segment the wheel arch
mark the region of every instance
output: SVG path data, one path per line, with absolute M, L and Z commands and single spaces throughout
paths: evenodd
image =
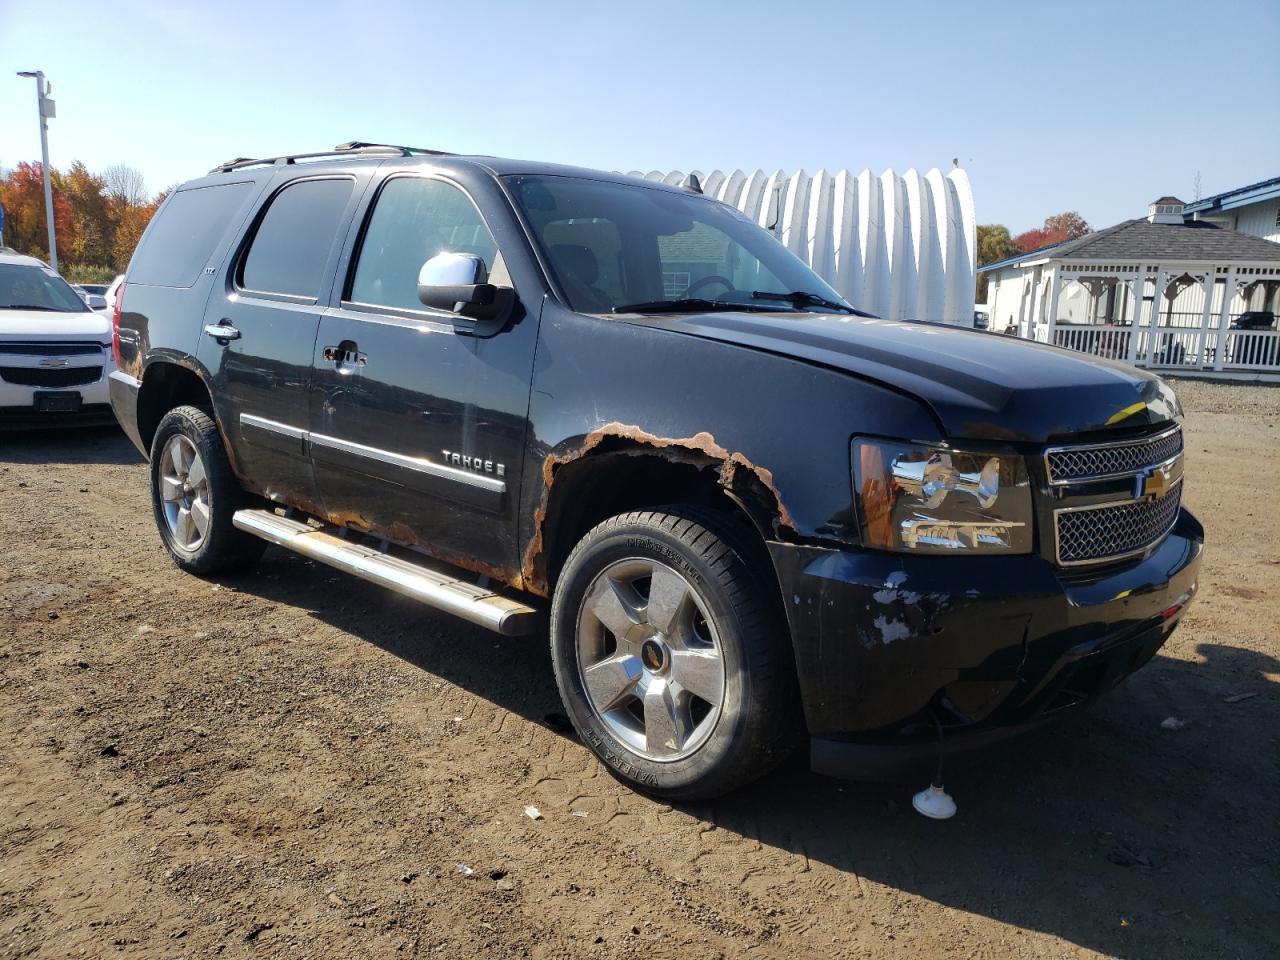
M 777 528 L 779 517 L 771 492 L 748 471 L 725 471 L 727 460 L 699 450 L 673 446 L 659 448 L 632 438 L 609 437 L 580 456 L 555 464 L 549 456 L 544 504 L 537 514 L 535 538 L 524 558 L 524 585 L 550 596 L 569 552 L 591 528 L 610 517 L 627 512 L 675 504 L 704 507 L 720 513 L 740 530 L 739 540 L 752 555 L 746 559 L 777 583 L 765 544 Z
M 145 448 L 149 450 L 156 430 L 166 413 L 176 407 L 187 404 L 213 410 L 212 392 L 203 376 L 188 363 L 168 358 L 159 358 L 147 364 L 139 389 L 136 418 L 139 436 Z

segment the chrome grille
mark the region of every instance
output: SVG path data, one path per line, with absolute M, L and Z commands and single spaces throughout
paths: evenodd
M 1050 483 L 1060 484 L 1135 474 L 1152 465 L 1164 463 L 1180 454 L 1183 449 L 1183 437 L 1179 427 L 1155 436 L 1126 442 L 1056 448 L 1047 451 L 1045 456 Z
M 1063 565 L 1079 564 L 1126 557 L 1139 553 L 1161 540 L 1172 528 L 1179 512 L 1182 484 L 1179 480 L 1162 498 L 1133 500 L 1115 504 L 1063 509 L 1055 513 L 1058 562 Z

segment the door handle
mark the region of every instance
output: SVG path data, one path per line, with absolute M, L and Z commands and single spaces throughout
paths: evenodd
M 204 328 L 204 333 L 225 345 L 228 341 L 240 339 L 241 333 L 238 329 L 231 325 L 230 321 L 225 319 L 217 324 L 207 324 Z
M 322 351 L 322 355 L 325 360 L 335 363 L 340 369 L 355 366 L 363 366 L 367 364 L 367 356 L 359 351 L 356 343 L 347 339 L 336 346 L 325 346 Z

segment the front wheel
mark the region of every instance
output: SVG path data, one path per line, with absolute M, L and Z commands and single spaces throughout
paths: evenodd
M 192 406 L 180 406 L 170 411 L 160 422 L 151 444 L 151 487 L 154 516 L 162 539 L 176 565 L 189 572 L 203 574 L 232 570 L 257 560 L 265 548 L 265 542 L 233 527 L 232 516 L 247 500 L 232 471 L 216 423 L 205 410 Z
M 794 671 L 772 584 L 751 565 L 748 544 L 730 521 L 712 511 L 671 506 L 658 511 L 630 513 L 607 520 L 588 533 L 567 559 L 553 597 L 551 627 L 552 656 L 558 685 L 568 713 L 582 739 L 617 777 L 645 792 L 674 799 L 696 799 L 722 795 L 764 774 L 784 758 L 794 742 Z

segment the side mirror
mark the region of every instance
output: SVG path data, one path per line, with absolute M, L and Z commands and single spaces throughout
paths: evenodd
M 417 296 L 424 305 L 479 319 L 491 316 L 499 300 L 499 288 L 488 282 L 488 274 L 483 259 L 472 255 L 445 252 L 432 257 L 423 264 L 417 280 Z

